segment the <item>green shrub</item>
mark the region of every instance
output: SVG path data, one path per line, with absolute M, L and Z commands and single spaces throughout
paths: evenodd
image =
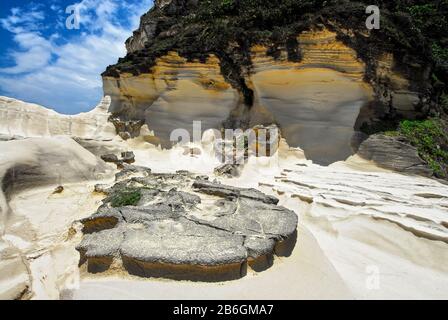
M 419 153 L 423 160 L 425 160 L 437 176 L 445 178 L 447 177 L 448 156 L 448 134 L 441 120 L 435 119 L 430 119 L 426 120 L 405 120 L 400 123 L 399 131 L 404 136 L 417 148 Z
M 112 207 L 134 206 L 140 201 L 142 194 L 141 196 L 141 191 L 138 189 L 126 189 L 124 190 L 119 192 L 111 196 L 110 202 Z
M 447 65 L 448 63 L 448 48 L 443 48 L 439 45 L 435 43 L 432 46 L 432 53 L 434 61 L 441 65 Z
M 442 94 L 442 95 L 440 99 L 440 104 L 442 108 L 445 113 L 448 113 L 448 94 Z

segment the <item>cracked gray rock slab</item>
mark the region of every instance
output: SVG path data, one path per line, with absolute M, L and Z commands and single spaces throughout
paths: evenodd
M 193 188 L 198 192 L 221 197 L 228 198 L 246 198 L 255 200 L 270 204 L 276 204 L 280 201 L 278 199 L 272 196 L 267 195 L 255 189 L 240 188 L 229 186 L 223 185 L 219 183 L 212 182 L 203 180 L 199 180 L 193 184 Z
M 117 265 L 132 274 L 147 277 L 162 277 L 203 281 L 219 281 L 239 278 L 245 275 L 247 263 L 259 272 L 272 265 L 272 258 L 276 251 L 276 245 L 291 238 L 295 242 L 295 234 L 299 218 L 294 212 L 277 205 L 278 199 L 254 189 L 237 188 L 209 181 L 186 172 L 179 172 L 175 174 L 157 174 L 145 169 L 128 166 L 122 175 L 117 176 L 117 181 L 112 187 L 100 186 L 107 196 L 102 205 L 92 216 L 81 221 L 84 225 L 84 238 L 77 248 L 81 253 L 81 265 L 87 262 L 87 270 L 91 272 L 101 272 Z M 130 189 L 139 191 L 142 195 L 135 205 L 113 208 L 111 199 L 122 192 Z
M 373 161 L 381 167 L 409 174 L 421 175 L 428 177 L 432 176 L 433 172 L 425 162 L 420 157 L 417 149 L 401 138 L 397 137 L 391 137 L 380 134 L 375 134 L 370 136 L 360 144 L 357 154 L 362 158 Z

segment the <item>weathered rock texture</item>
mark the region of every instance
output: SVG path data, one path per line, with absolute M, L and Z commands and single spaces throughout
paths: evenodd
M 165 147 L 170 147 L 170 133 L 177 128 L 186 128 L 192 135 L 192 127 L 193 121 L 201 121 L 203 129 L 214 128 L 220 128 L 222 123 L 236 106 L 239 100 L 237 92 L 226 82 L 220 72 L 219 61 L 214 55 L 210 55 L 204 62 L 189 62 L 173 51 L 166 55 L 157 59 L 151 73 L 146 73 L 135 76 L 129 73 L 120 74 L 119 78 L 107 76 L 103 77 L 104 92 L 112 97 L 112 102 L 110 111 L 120 119 L 114 120 L 118 133 L 129 132 L 129 137 L 134 137 L 140 135 L 140 127 L 146 123 L 150 129 L 154 131 Z M 135 129 L 130 131 L 126 123 L 135 122 Z
M 426 163 L 420 157 L 416 148 L 412 146 L 404 139 L 397 137 L 392 137 L 379 134 L 369 136 L 365 141 L 360 144 L 357 154 L 365 159 L 373 161 L 382 167 L 404 173 L 421 175 L 426 176 L 432 176 L 433 172 Z
M 350 171 L 343 167 L 304 166 L 287 169 L 266 187 L 281 194 L 287 194 L 293 199 L 303 204 L 302 208 L 304 216 L 322 223 L 322 227 L 328 230 L 339 240 L 339 236 L 336 225 L 340 223 L 347 224 L 342 232 L 352 233 L 363 232 L 352 226 L 356 218 L 369 217 L 377 221 L 386 221 L 392 223 L 401 229 L 412 233 L 418 237 L 441 242 L 448 243 L 448 230 L 447 226 L 448 214 L 448 187 L 438 181 L 421 177 L 388 172 L 364 172 L 356 170 Z M 376 245 L 384 235 L 380 234 L 372 237 L 363 235 L 364 239 L 371 245 Z M 410 257 L 415 253 L 414 247 L 403 245 L 396 251 L 400 254 L 406 252 Z M 393 233 L 387 241 L 387 248 L 394 241 L 393 237 L 399 233 Z
M 295 245 L 295 236 L 298 219 L 295 213 L 277 205 L 278 199 L 264 194 L 256 190 L 231 187 L 196 177 L 186 172 L 179 172 L 175 174 L 156 174 L 145 168 L 127 166 L 117 177 L 117 183 L 109 188 L 98 186 L 97 190 L 108 194 L 103 204 L 94 215 L 83 220 L 84 230 L 84 238 L 77 248 L 81 254 L 81 264 L 86 263 L 88 272 L 102 272 L 110 269 L 123 268 L 132 274 L 147 277 L 159 277 L 205 281 L 219 281 L 239 278 L 245 275 L 247 263 L 255 270 L 260 271 L 272 265 L 274 253 L 287 256 Z
M 0 135 L 12 137 L 48 137 L 62 135 L 76 137 L 85 139 L 112 138 L 116 135 L 113 125 L 108 121 L 109 115 L 108 110 L 110 103 L 110 97 L 103 98 L 99 105 L 89 112 L 71 116 L 59 114 L 53 110 L 34 104 L 23 102 L 15 99 L 4 97 L 0 97 Z
M 203 121 L 203 130 L 211 128 L 246 128 L 261 124 L 265 125 L 276 123 L 291 146 L 301 146 L 308 158 L 323 164 L 343 160 L 354 153 L 351 143 L 354 129 L 401 117 L 413 118 L 425 116 L 431 105 L 431 65 L 424 53 L 430 49 L 423 39 L 410 32 L 412 22 L 396 18 L 399 8 L 382 1 L 382 29 L 369 32 L 365 27 L 365 4 L 361 1 L 314 1 L 307 3 L 288 1 L 228 1 L 169 0 L 156 2 L 154 7 L 142 17 L 139 28 L 126 43 L 128 54 L 115 65 L 107 68 L 103 75 L 105 93 L 112 96 L 112 110 L 117 132 L 126 138 L 138 135 L 140 126 L 147 124 L 164 146 L 170 146 L 169 135 L 175 127 L 190 130 L 193 120 Z
M 30 275 L 28 273 L 28 267 L 25 260 L 18 249 L 12 247 L 7 243 L 1 239 L 0 240 L 0 300 L 17 300 L 28 296 L 31 283 Z

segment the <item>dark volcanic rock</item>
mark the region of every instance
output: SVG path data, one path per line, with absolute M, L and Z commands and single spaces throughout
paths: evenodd
M 230 198 L 246 198 L 251 199 L 265 203 L 270 204 L 276 204 L 280 201 L 278 199 L 272 196 L 267 195 L 255 189 L 240 188 L 223 185 L 219 183 L 212 182 L 200 180 L 195 182 L 194 182 L 193 186 L 198 192 L 221 197 Z
M 234 177 L 238 177 L 240 174 L 240 167 L 239 165 L 231 164 L 225 164 L 223 165 L 218 167 L 214 169 L 214 172 L 216 175 L 228 177 L 230 178 Z
M 121 155 L 122 159 L 121 160 L 126 163 L 131 164 L 135 162 L 135 156 L 133 152 L 131 151 L 127 151 L 129 152 L 122 152 Z
M 105 154 L 107 155 L 102 155 L 101 158 L 103 161 L 113 163 L 118 163 L 119 161 L 118 157 L 114 154 Z
M 100 187 L 108 196 L 95 214 L 81 221 L 84 225 L 84 238 L 77 248 L 81 255 L 81 264 L 86 263 L 88 271 L 93 272 L 105 271 L 113 266 L 121 266 L 132 274 L 148 277 L 160 277 L 206 281 L 219 281 L 239 278 L 245 275 L 247 262 L 254 270 L 261 271 L 272 265 L 273 257 L 277 243 L 288 241 L 294 246 L 298 219 L 295 213 L 287 209 L 276 205 L 278 199 L 266 195 L 254 189 L 236 188 L 202 180 L 187 172 L 181 172 L 174 174 L 155 174 L 141 168 L 129 166 L 126 169 L 139 176 L 120 180 L 110 188 Z M 128 190 L 137 190 L 141 195 L 137 202 L 130 205 L 115 208 L 111 207 L 114 197 L 127 194 Z M 219 198 L 211 201 L 209 196 L 203 198 L 204 194 L 215 196 Z

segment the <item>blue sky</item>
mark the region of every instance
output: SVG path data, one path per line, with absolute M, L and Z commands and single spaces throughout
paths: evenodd
M 98 103 L 102 96 L 102 86 L 100 74 L 104 71 L 107 65 L 113 64 L 126 53 L 124 42 L 138 26 L 140 16 L 151 8 L 153 0 L 53 0 L 41 1 L 19 0 L 1 0 L 0 13 L 0 94 L 30 102 L 36 103 L 66 114 L 73 114 L 90 110 Z M 66 21 L 70 14 L 65 12 L 69 5 L 76 5 L 79 13 L 79 29 L 69 30 L 66 26 Z

